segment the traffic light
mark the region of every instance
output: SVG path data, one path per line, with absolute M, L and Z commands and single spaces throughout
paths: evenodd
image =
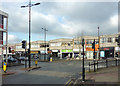
M 84 44 L 84 39 L 82 39 L 82 46 L 84 46 L 85 42 Z
M 24 39 L 22 42 L 22 48 L 26 49 L 26 41 Z
M 118 41 L 118 45 L 120 48 L 120 34 L 118 37 L 117 43 Z
M 94 42 L 92 44 L 92 49 L 95 49 L 95 39 Z
M 11 47 L 9 47 L 9 53 L 11 53 Z

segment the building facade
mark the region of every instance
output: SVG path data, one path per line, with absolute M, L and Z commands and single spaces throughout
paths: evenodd
M 52 54 L 52 57 L 59 58 L 64 58 L 68 57 L 71 58 L 75 58 L 79 57 L 79 59 L 82 59 L 83 58 L 83 54 L 82 39 L 84 38 L 85 43 L 84 48 L 84 52 L 85 52 L 84 54 L 86 59 L 93 59 L 94 51 L 94 49 L 92 49 L 92 44 L 95 39 L 95 59 L 106 58 L 111 58 L 118 57 L 118 52 L 119 48 L 117 44 L 116 40 L 118 36 L 118 34 L 114 34 L 112 35 L 103 35 L 99 37 L 99 40 L 97 36 L 85 36 L 74 38 L 69 39 L 65 38 L 50 40 L 51 41 L 46 41 L 46 48 L 45 46 L 45 42 L 43 41 L 35 41 L 31 42 L 31 54 L 42 54 L 47 53 Z M 20 43 L 18 43 L 14 45 L 15 47 L 14 49 L 15 53 L 21 53 L 21 54 L 25 52 L 25 49 L 22 49 L 22 44 Z M 28 46 L 29 46 L 27 42 L 27 48 L 28 50 Z M 11 48 L 13 46 L 12 44 Z
M 2 58 L 3 54 L 3 45 L 5 45 L 6 54 L 5 52 L 6 55 L 6 59 L 7 57 L 7 55 L 8 51 L 7 53 L 8 45 L 8 14 L 0 10 L 0 58 Z M 7 35 L 6 36 L 6 40 L 5 41 L 6 43 L 3 42 L 3 34 Z M 6 61 L 7 63 L 7 58 Z

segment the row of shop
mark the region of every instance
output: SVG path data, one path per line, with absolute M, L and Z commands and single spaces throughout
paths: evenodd
M 100 51 L 96 50 L 95 53 L 95 59 L 98 59 L 99 58 L 99 54 L 100 54 L 100 58 L 111 58 L 118 57 L 118 53 L 120 49 L 119 47 L 104 47 L 100 48 Z M 83 52 L 81 48 L 81 50 L 77 49 L 72 49 L 74 50 L 71 49 L 67 50 L 63 49 L 65 50 L 52 50 L 52 53 L 54 57 L 60 57 L 65 58 L 67 56 L 71 58 L 74 57 L 75 58 L 79 56 L 79 52 L 80 54 L 80 58 L 82 58 L 82 52 Z M 94 51 L 92 50 L 90 51 L 86 49 L 85 50 L 84 48 L 85 52 L 84 54 L 87 59 L 93 59 Z
M 58 50 L 60 49 L 56 50 L 58 49 L 54 50 L 50 50 L 45 52 L 46 51 L 31 51 L 31 55 L 35 55 L 39 54 L 40 55 L 44 55 L 46 53 L 47 54 L 51 54 L 52 57 L 59 58 L 67 58 L 65 57 L 73 58 L 71 57 L 75 58 L 79 57 L 82 58 L 82 54 L 83 50 L 81 49 L 66 49 Z M 118 57 L 118 55 L 119 47 L 103 47 L 99 49 L 101 50 L 100 51 L 96 50 L 95 53 L 95 57 L 97 60 L 100 52 L 100 58 L 109 58 L 113 57 L 111 58 Z M 94 50 L 86 48 L 85 49 L 84 48 L 85 52 L 84 54 L 87 59 L 93 59 L 94 51 Z M 15 52 L 15 53 L 20 55 L 21 56 L 25 55 L 24 54 L 24 52 Z

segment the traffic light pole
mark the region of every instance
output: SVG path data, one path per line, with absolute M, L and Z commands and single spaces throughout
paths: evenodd
M 82 39 L 83 52 L 83 63 L 82 76 L 82 80 L 84 83 L 85 79 L 85 74 L 84 61 L 84 39 Z
M 96 71 L 95 68 L 95 38 L 94 41 L 94 73 Z
M 25 40 L 23 40 L 22 43 L 22 48 L 25 49 L 25 68 L 27 68 L 26 57 L 26 46 L 27 44 Z
M 26 47 L 25 49 L 25 68 L 27 68 L 27 63 L 26 54 L 27 56 L 26 51 Z

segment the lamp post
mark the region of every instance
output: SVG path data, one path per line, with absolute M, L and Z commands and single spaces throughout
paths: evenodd
M 43 27 L 42 30 L 44 30 L 44 32 L 45 34 L 44 34 L 45 36 L 44 36 L 45 38 L 44 38 L 44 41 L 45 41 L 45 46 L 44 46 L 45 47 L 44 50 L 45 50 L 45 55 L 44 55 L 44 58 L 46 58 L 46 31 L 49 31 L 46 28 L 44 29 Z M 47 60 L 47 59 L 46 60 Z
M 29 47 L 28 51 L 29 55 L 29 69 L 31 66 L 31 57 L 30 53 L 31 49 L 31 45 L 30 40 L 31 42 L 31 7 L 33 6 L 41 4 L 39 3 L 31 4 L 31 0 L 29 0 L 29 4 L 25 6 L 21 6 L 21 8 L 29 7 Z

